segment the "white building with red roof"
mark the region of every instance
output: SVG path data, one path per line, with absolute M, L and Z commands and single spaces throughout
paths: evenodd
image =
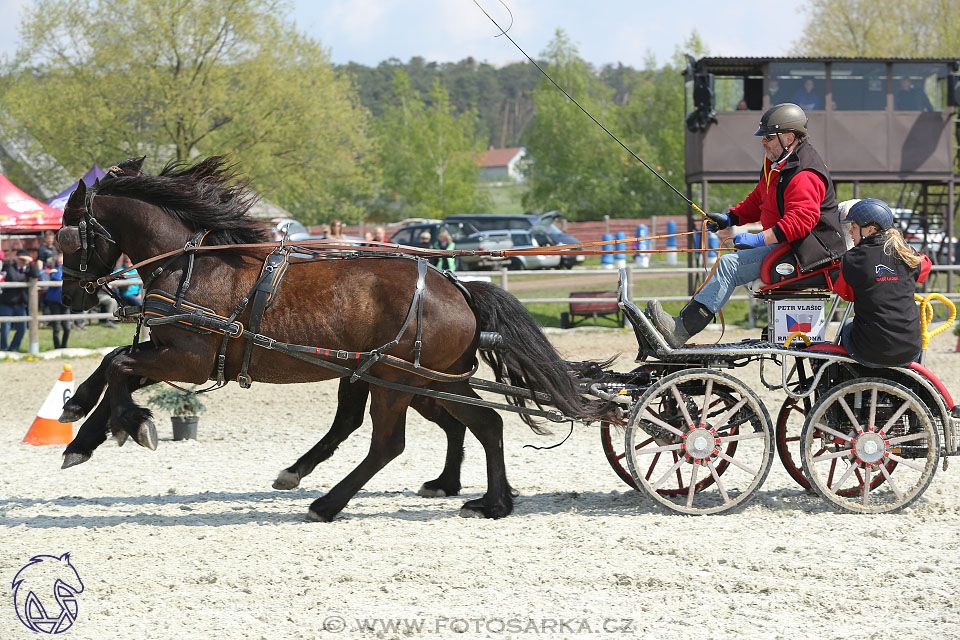
M 481 163 L 482 167 L 481 176 L 483 180 L 494 182 L 524 182 L 523 168 L 526 151 L 524 147 L 502 148 L 491 148 L 485 152 Z

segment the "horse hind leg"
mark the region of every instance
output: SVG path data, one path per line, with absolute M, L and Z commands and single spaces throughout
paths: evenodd
M 311 505 L 307 515 L 308 520 L 329 522 L 344 508 L 349 501 L 371 478 L 404 450 L 406 412 L 412 398 L 410 394 L 390 390 L 380 387 L 373 387 L 371 391 L 371 415 L 373 423 L 373 432 L 368 453 L 359 465 L 325 495 L 315 500 Z
M 506 476 L 503 448 L 503 422 L 499 414 L 493 409 L 456 402 L 445 401 L 441 403 L 453 417 L 465 424 L 480 442 L 485 452 L 488 482 L 487 491 L 482 498 L 468 501 L 461 508 L 460 515 L 464 517 L 480 517 L 496 519 L 509 515 L 513 509 L 513 493 Z M 462 383 L 449 391 L 470 397 L 479 398 L 475 391 L 467 385 Z
M 447 445 L 444 468 L 439 476 L 435 479 L 424 482 L 418 491 L 418 495 L 425 497 L 440 497 L 455 496 L 459 494 L 461 489 L 461 468 L 464 455 L 464 439 L 466 427 L 441 406 L 435 399 L 424 396 L 416 396 L 411 403 L 412 407 L 425 418 L 437 424 L 445 432 Z
M 359 380 L 351 384 L 348 378 L 341 378 L 338 391 L 338 406 L 334 420 L 329 430 L 322 439 L 292 465 L 281 471 L 272 485 L 274 489 L 287 490 L 296 488 L 302 479 L 313 471 L 318 464 L 329 458 L 346 438 L 361 426 L 369 393 L 369 383 Z

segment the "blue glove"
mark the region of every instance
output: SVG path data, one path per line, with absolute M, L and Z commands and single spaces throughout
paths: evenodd
M 720 213 L 705 213 L 705 215 L 708 219 L 707 226 L 708 231 L 715 232 L 722 229 L 725 229 L 730 226 L 730 219 L 728 214 Z
M 758 233 L 741 232 L 733 236 L 733 240 L 735 248 L 740 249 L 746 249 L 764 247 L 766 243 L 762 232 Z

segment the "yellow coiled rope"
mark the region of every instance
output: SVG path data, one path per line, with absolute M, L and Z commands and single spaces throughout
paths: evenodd
M 939 293 L 930 293 L 925 296 L 915 295 L 915 299 L 920 305 L 920 314 L 922 341 L 922 349 L 926 350 L 928 346 L 930 339 L 947 330 L 954 322 L 957 316 L 956 307 L 949 299 Z M 950 315 L 947 321 L 930 333 L 927 328 L 933 317 L 932 300 L 940 301 L 950 309 Z

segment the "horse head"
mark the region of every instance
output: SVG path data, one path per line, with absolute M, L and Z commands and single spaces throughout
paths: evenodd
M 110 274 L 122 252 L 110 233 L 93 215 L 93 205 L 96 187 L 88 189 L 82 179 L 69 197 L 64 209 L 62 224 L 57 236 L 64 257 L 63 270 L 62 299 L 75 313 L 92 309 L 98 304 L 96 279 Z

